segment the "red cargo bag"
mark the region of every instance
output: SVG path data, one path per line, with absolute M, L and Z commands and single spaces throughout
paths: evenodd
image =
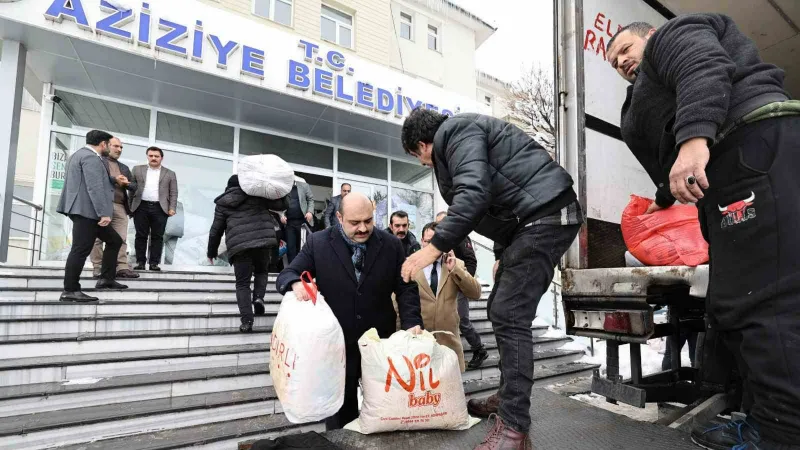
M 701 233 L 697 208 L 693 205 L 676 205 L 645 216 L 646 209 L 654 201 L 631 194 L 631 201 L 623 212 L 621 222 L 622 233 L 626 245 L 631 254 L 640 261 L 649 266 L 696 266 L 709 262 L 708 245 Z

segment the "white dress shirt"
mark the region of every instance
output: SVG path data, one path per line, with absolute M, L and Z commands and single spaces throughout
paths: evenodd
M 161 169 L 162 168 L 154 169 L 148 166 L 145 185 L 142 197 L 142 201 L 159 202 L 159 184 Z
M 424 273 L 426 280 L 430 287 L 431 279 L 431 275 L 433 267 L 437 265 L 437 279 L 440 285 L 441 283 L 442 275 L 441 264 L 438 258 L 434 263 L 424 268 Z M 436 294 L 438 295 L 438 285 Z

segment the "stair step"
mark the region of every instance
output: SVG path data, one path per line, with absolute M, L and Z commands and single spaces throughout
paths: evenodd
M 215 270 L 203 271 L 198 271 L 192 270 L 186 271 L 176 270 L 168 266 L 162 266 L 162 272 L 144 271 L 136 271 L 142 279 L 204 279 L 211 280 L 215 279 L 224 280 L 234 280 L 233 268 L 220 268 Z M 25 266 L 6 266 L 4 265 L 0 267 L 0 277 L 40 277 L 63 278 L 66 271 L 62 268 L 35 267 Z M 81 278 L 91 279 L 93 273 L 92 269 L 84 268 L 81 273 Z M 267 275 L 272 282 L 277 277 L 278 273 L 271 273 Z
M 194 449 L 201 448 L 206 450 L 215 449 L 226 450 L 235 449 L 239 441 L 244 438 L 248 438 L 252 440 L 273 439 L 289 434 L 297 434 L 312 431 L 320 433 L 325 432 L 325 426 L 321 423 L 301 425 L 292 424 L 282 413 L 269 416 L 262 416 L 237 420 L 221 423 L 210 424 L 109 439 L 92 443 L 55 447 L 59 450 L 104 450 L 110 448 L 117 450 L 161 450 L 180 449 L 190 447 Z
M 27 335 L 40 335 L 44 333 L 62 334 L 75 333 L 117 332 L 128 331 L 148 331 L 152 330 L 165 331 L 189 329 L 218 328 L 229 328 L 238 327 L 241 323 L 241 318 L 238 312 L 212 315 L 208 314 L 164 315 L 133 316 L 135 315 L 85 317 L 81 316 L 51 316 L 32 318 L 0 318 L 0 337 L 12 337 L 16 338 Z M 255 316 L 255 326 L 262 327 L 270 326 L 275 322 L 276 315 Z
M 166 279 L 120 279 L 119 281 L 126 285 L 131 289 L 163 290 L 176 291 L 235 291 L 235 283 L 231 280 L 214 281 L 204 280 Z M 47 278 L 31 277 L 0 277 L 0 289 L 24 289 L 47 290 L 54 289 L 63 290 L 63 278 L 51 277 Z M 89 278 L 81 280 L 82 289 L 87 292 L 93 292 L 97 281 Z M 274 290 L 273 284 L 269 283 L 267 289 Z
M 572 362 L 553 366 L 543 367 L 536 367 L 534 371 L 534 388 L 543 388 L 555 384 L 566 382 L 577 378 L 591 376 L 594 370 L 600 367 L 597 365 L 578 362 Z M 468 398 L 478 398 L 487 396 L 497 391 L 499 384 L 499 376 L 475 380 L 466 381 L 464 385 L 465 393 Z

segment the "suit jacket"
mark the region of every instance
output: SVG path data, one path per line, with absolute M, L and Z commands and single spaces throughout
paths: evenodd
M 325 228 L 329 228 L 338 224 L 338 218 L 336 215 L 337 212 L 342 199 L 341 195 L 337 195 L 332 197 L 323 214 L 325 226 Z
M 159 203 L 165 214 L 172 210 L 177 211 L 178 187 L 176 173 L 162 165 L 159 180 Z M 133 177 L 137 185 L 137 188 L 131 202 L 130 208 L 131 212 L 135 212 L 141 203 L 146 183 L 148 165 L 140 165 L 133 168 Z
M 91 219 L 98 220 L 102 217 L 113 217 L 113 197 L 114 193 L 108 170 L 104 164 L 102 158 L 92 149 L 85 147 L 80 149 L 70 156 L 66 165 L 65 180 L 61 196 L 56 211 L 65 215 L 77 215 Z
M 310 186 L 305 182 L 300 180 L 296 180 L 296 187 L 297 185 L 299 203 L 303 214 L 304 215 L 310 212 L 314 215 L 314 197 Z M 285 216 L 285 211 L 280 213 L 282 217 Z
M 133 215 L 130 206 L 131 196 L 137 191 L 137 183 L 133 178 L 132 174 L 128 166 L 121 162 L 117 161 L 121 174 L 127 178 L 129 182 L 129 185 L 123 189 L 123 193 L 124 199 L 123 204 L 128 215 Z M 116 179 L 112 176 L 108 166 L 108 157 L 103 157 L 104 164 L 109 173 L 109 178 L 113 187 L 116 188 Z
M 337 227 L 311 234 L 298 255 L 287 268 L 282 271 L 275 282 L 281 295 L 292 289 L 292 285 L 299 280 L 302 273 L 307 270 L 316 280 L 319 291 L 325 298 L 343 329 L 347 352 L 347 376 L 357 376 L 360 372 L 360 355 L 357 341 L 369 328 L 376 328 L 381 338 L 387 338 L 395 332 L 396 315 L 391 296 L 396 293 L 401 324 L 405 330 L 422 324 L 419 292 L 416 283 L 405 283 L 401 276 L 401 267 L 405 260 L 405 253 L 398 239 L 376 228 L 367 243 L 366 256 L 360 282 L 356 281 L 355 271 L 350 252 Z
M 460 319 L 457 308 L 457 299 L 459 291 L 469 298 L 479 298 L 481 294 L 481 287 L 478 281 L 466 270 L 465 263 L 457 258 L 455 268 L 450 272 L 444 264 L 440 265 L 440 269 L 438 281 L 438 293 L 434 295 L 423 270 L 418 271 L 413 279 L 419 287 L 422 316 L 425 329 L 431 332 L 436 331 L 450 331 L 452 335 L 438 333 L 434 335 L 438 343 L 451 349 L 457 354 L 461 371 L 465 372 L 465 363 L 459 328 Z

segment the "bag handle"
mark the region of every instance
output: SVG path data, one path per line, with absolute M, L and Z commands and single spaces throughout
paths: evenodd
M 309 271 L 304 271 L 301 275 L 301 281 L 306 291 L 310 296 L 313 304 L 316 305 L 318 290 L 317 286 L 314 282 L 311 275 Z

